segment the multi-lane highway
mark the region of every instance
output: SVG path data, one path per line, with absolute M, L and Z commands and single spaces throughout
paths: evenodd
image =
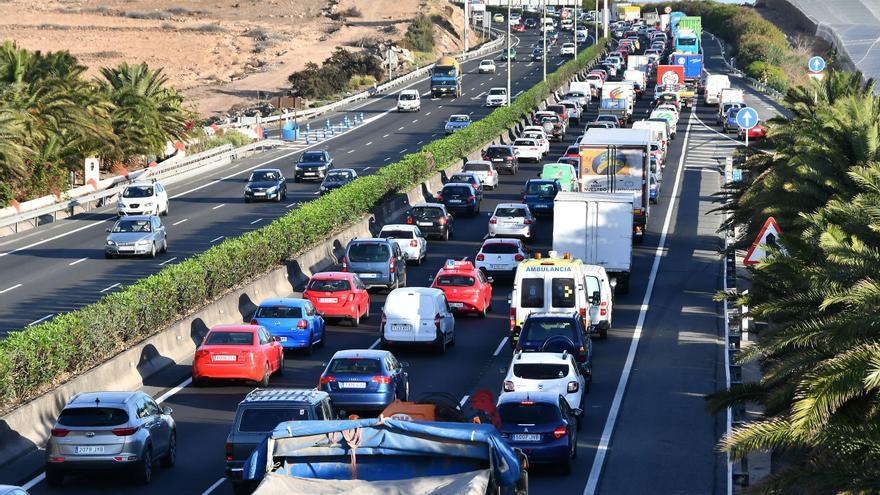
M 724 427 L 721 419 L 705 414 L 703 396 L 723 386 L 723 333 L 718 308 L 712 297 L 719 286 L 722 269 L 719 254 L 718 217 L 708 214 L 720 185 L 719 164 L 739 144 L 711 127 L 714 108 L 701 107 L 682 113 L 677 139 L 670 144 L 659 205 L 653 209 L 645 242 L 635 250 L 630 295 L 617 297 L 613 329 L 608 338 L 594 343 L 594 381 L 586 402 L 585 426 L 579 434 L 577 462 L 569 477 L 538 469 L 530 470 L 531 494 L 725 493 L 724 461 L 713 448 Z M 70 478 L 62 491 L 72 493 L 231 493 L 230 484 L 223 479 L 224 443 L 236 405 L 253 386 L 242 384 L 173 389 L 189 373 L 185 362 L 156 377 L 146 390 L 174 409 L 178 427 L 178 463 L 174 468 L 157 470 L 150 487 L 130 486 L 125 475 Z M 466 317 L 456 318 L 456 345 L 443 356 L 411 350 L 398 351 L 398 358 L 408 362 L 412 393 L 415 398 L 427 392 L 445 392 L 466 404 L 469 397 L 484 388 L 497 395 L 511 357 L 506 343 L 509 284 L 499 280 L 495 286 L 493 312 L 486 320 Z M 170 222 L 193 216 L 187 223 L 199 224 L 193 242 L 197 248 L 210 241 L 213 232 L 240 232 L 255 218 L 268 215 L 278 205 L 257 205 L 265 210 L 251 211 L 238 202 L 242 174 L 178 199 Z M 273 387 L 314 387 L 323 365 L 337 349 L 367 348 L 376 344 L 378 317 L 385 295 L 376 293 L 372 297 L 371 319 L 360 327 L 330 326 L 326 346 L 311 356 L 289 355 L 284 376 L 270 382 Z M 454 238 L 450 242 L 429 241 L 428 257 L 423 265 L 410 267 L 409 285 L 426 285 L 446 259 L 474 255 L 486 233 L 488 213 L 477 218 L 459 218 Z M 450 100 L 426 101 L 421 115 L 394 116 L 376 122 L 382 130 L 365 129 L 375 146 L 385 142 L 374 136 L 386 133 L 395 146 L 408 146 L 437 132 L 442 117 L 430 124 L 421 120 L 442 105 L 447 112 L 474 111 L 476 116 L 486 112 L 471 105 L 467 94 L 462 105 L 449 110 Z M 500 187 L 485 194 L 484 213 L 499 203 L 518 200 L 522 183 L 539 172 L 539 164 L 521 164 L 518 176 L 502 176 Z M 336 142 L 336 157 L 344 157 L 347 149 L 356 149 L 357 157 L 343 163 L 374 167 L 388 155 L 353 135 L 357 143 Z M 541 219 L 532 249 L 547 252 L 552 241 L 551 222 Z M 526 87 L 540 77 L 540 67 L 520 63 L 520 87 Z M 716 44 L 706 39 L 707 70 L 723 72 Z M 583 128 L 572 127 L 565 143 L 554 144 L 549 160 L 558 157 Z M 774 105 L 745 87 L 749 104 L 762 108 Z M 469 89 L 491 76 L 471 76 L 465 88 Z M 648 112 L 648 100 L 638 103 L 637 117 Z M 107 270 L 95 287 L 112 280 L 113 270 Z M 47 493 L 45 483 L 36 483 L 31 493 Z M 295 189 L 298 198 L 306 197 L 312 189 Z M 88 262 L 99 264 L 99 246 Z M 596 114 L 596 104 L 590 104 L 587 120 Z M 259 161 L 247 161 L 239 169 L 255 166 Z M 87 227 L 85 237 L 101 237 Z M 126 280 L 141 273 L 133 269 Z M 410 122 L 417 118 L 426 128 Z

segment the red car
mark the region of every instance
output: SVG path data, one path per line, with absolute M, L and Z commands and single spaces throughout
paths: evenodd
M 326 318 L 345 318 L 350 320 L 354 326 L 359 326 L 361 318 L 368 319 L 370 312 L 370 297 L 365 286 L 356 274 L 347 272 L 322 272 L 312 276 L 302 296 L 309 300 L 319 313 Z
M 446 264 L 439 270 L 432 283 L 432 287 L 443 291 L 451 309 L 456 312 L 478 314 L 481 318 L 485 317 L 491 306 L 492 291 L 491 278 L 487 277 L 469 261 L 463 261 L 447 260 Z
M 767 133 L 767 129 L 766 125 L 764 121 L 759 121 L 756 126 L 748 130 L 748 136 L 750 140 L 755 139 L 761 139 L 765 138 Z M 741 128 L 738 131 L 738 135 L 739 139 L 744 140 L 745 138 L 745 130 Z
M 523 23 L 519 23 L 512 26 L 512 31 L 515 32 L 521 33 L 526 31 L 526 27 Z
M 268 386 L 270 375 L 283 373 L 284 365 L 284 355 L 281 343 L 262 326 L 254 325 L 220 325 L 211 329 L 195 352 L 192 370 L 193 383 L 199 385 L 207 379 L 232 379 L 256 381 L 260 387 Z

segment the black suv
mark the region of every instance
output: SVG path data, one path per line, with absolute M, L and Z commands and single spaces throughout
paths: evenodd
M 302 154 L 299 160 L 294 167 L 294 183 L 303 180 L 309 180 L 322 181 L 325 177 L 328 171 L 333 168 L 333 160 L 329 152 L 324 149 L 319 151 L 307 151 Z
M 482 154 L 482 159 L 491 161 L 499 171 L 503 169 L 512 174 L 516 174 L 518 170 L 518 159 L 512 146 L 502 145 L 494 145 L 488 147 Z
M 452 234 L 453 227 L 452 223 L 453 219 L 452 215 L 448 213 L 445 206 L 439 203 L 424 203 L 414 205 L 412 209 L 407 213 L 406 224 L 417 225 L 424 235 L 444 240 L 448 240 Z
M 256 448 L 279 423 L 295 420 L 328 420 L 337 419 L 329 395 L 325 392 L 312 389 L 254 389 L 238 404 L 233 423 L 225 444 L 226 475 L 233 483 L 236 493 L 245 492 L 249 493 L 241 483 L 243 466 L 246 460 Z
M 589 330 L 584 326 L 583 319 L 578 313 L 533 313 L 527 317 L 520 331 L 516 334 L 511 336 L 516 351 L 533 352 L 560 352 L 567 351 L 576 358 L 577 362 L 587 369 L 591 369 L 592 355 L 592 344 L 589 334 Z
M 447 183 L 437 195 L 437 199 L 445 205 L 447 210 L 455 212 L 466 212 L 473 216 L 479 215 L 480 209 L 480 204 L 481 200 L 476 190 L 471 184 L 458 182 L 460 183 Z

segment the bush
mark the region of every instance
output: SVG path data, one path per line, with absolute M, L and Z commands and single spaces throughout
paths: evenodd
M 754 61 L 746 67 L 745 72 L 751 77 L 760 81 L 781 92 L 785 92 L 789 86 L 788 80 L 782 68 L 760 61 Z
M 410 50 L 428 52 L 433 51 L 434 45 L 433 23 L 429 17 L 422 14 L 419 14 L 408 27 L 404 37 L 404 43 Z
M 314 99 L 327 98 L 347 89 L 353 76 L 370 77 L 380 81 L 385 72 L 379 59 L 365 52 L 350 52 L 342 48 L 337 48 L 335 52 L 319 66 L 314 63 L 308 63 L 303 70 L 291 74 L 288 78 L 294 92 L 303 97 Z
M 518 122 L 575 73 L 592 62 L 605 44 L 582 50 L 577 59 L 568 62 L 514 100 L 510 107 L 503 107 L 453 135 L 430 143 L 417 152 L 404 155 L 402 159 L 329 194 L 304 204 L 262 228 L 223 242 L 178 264 L 166 266 L 162 270 L 94 303 L 46 322 L 10 333 L 0 344 L 0 410 L 6 410 L 36 396 L 70 376 L 82 373 L 152 335 L 182 316 L 296 257 L 369 213 L 387 196 L 407 190 L 479 148 Z

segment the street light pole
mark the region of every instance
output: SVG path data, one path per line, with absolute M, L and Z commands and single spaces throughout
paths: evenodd
M 606 39 L 609 35 L 609 17 L 608 4 L 608 0 L 603 0 L 603 34 Z
M 546 0 L 542 0 L 542 15 L 541 22 L 540 26 L 543 34 L 543 51 L 542 55 L 543 73 L 543 80 L 546 81 L 547 73 L 547 31 L 546 27 L 545 20 L 547 16 L 546 5 Z
M 511 6 L 512 0 L 508 0 L 507 25 L 507 91 L 506 106 L 510 107 L 510 102 L 512 97 L 511 92 L 511 70 L 513 61 L 511 55 L 511 21 L 510 17 L 511 13 Z
M 463 5 L 464 18 L 463 39 L 463 43 L 464 51 L 465 53 L 469 50 L 468 43 L 468 37 L 469 17 L 468 12 L 469 2 L 465 1 Z
M 573 16 L 574 20 L 573 24 L 574 44 L 575 48 L 574 49 L 574 58 L 577 58 L 578 49 L 577 34 L 577 4 L 576 2 L 573 11 Z
M 595 31 L 594 44 L 598 43 L 598 34 L 599 18 L 598 20 L 599 12 L 599 0 L 596 0 L 596 12 L 595 16 L 593 20 L 595 28 Z

